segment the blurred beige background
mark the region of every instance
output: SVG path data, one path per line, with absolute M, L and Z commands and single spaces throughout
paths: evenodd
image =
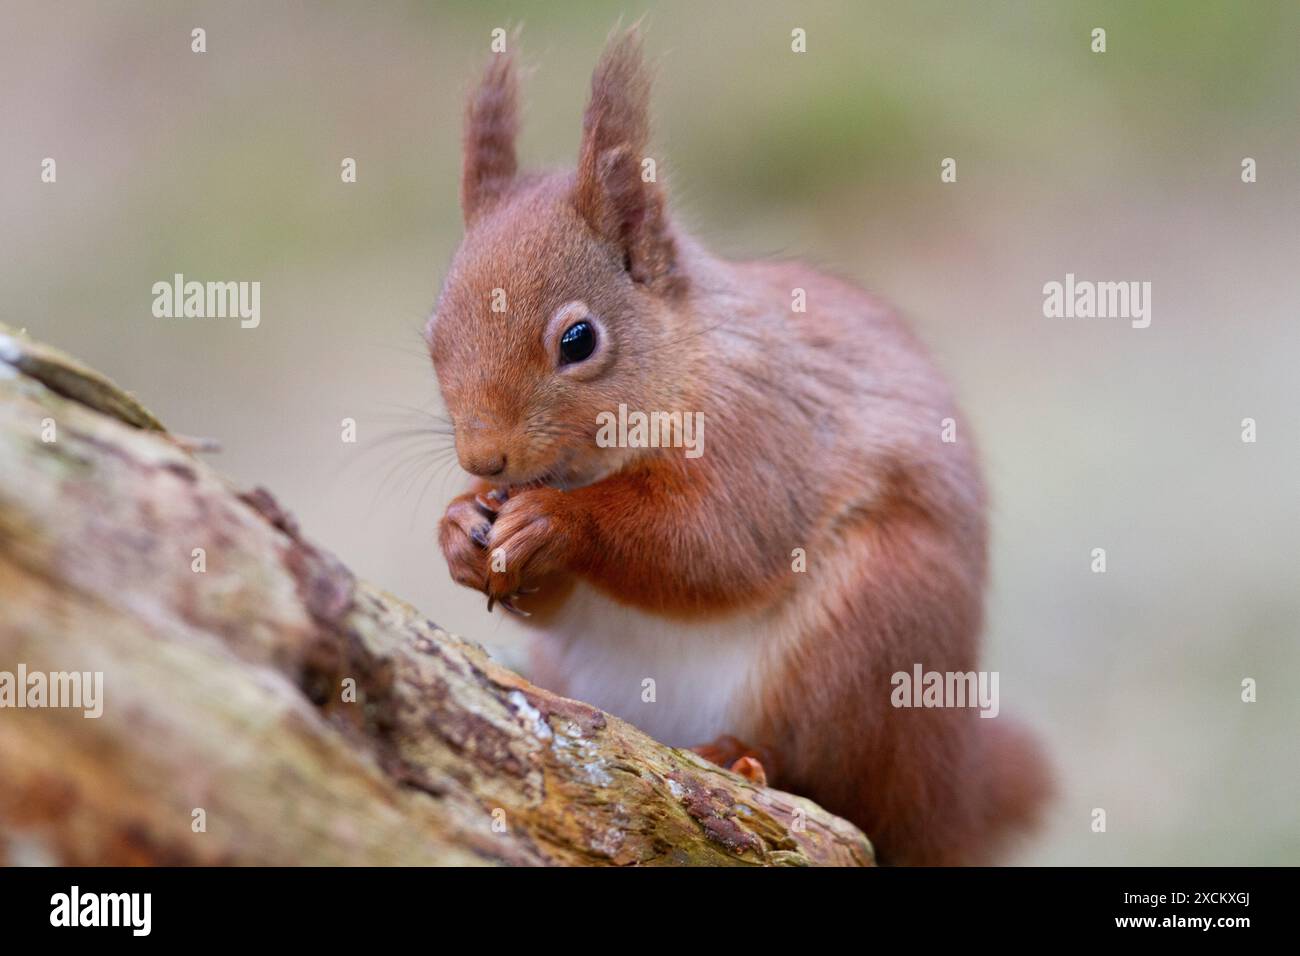
M 994 497 L 994 566 L 986 667 L 1002 671 L 1002 705 L 1041 726 L 1059 763 L 1063 790 L 1047 833 L 1018 856 L 1019 862 L 1104 864 L 1295 863 L 1299 858 L 1300 502 L 1300 232 L 1299 5 L 1292 3 L 840 3 L 51 3 L 4 1 L 0 55 L 0 318 L 77 354 L 133 389 L 174 431 L 222 439 L 215 465 L 244 483 L 267 485 L 314 536 L 366 576 L 513 661 L 515 630 L 479 598 L 450 584 L 432 530 L 462 478 L 408 442 L 382 442 L 439 406 L 418 333 L 461 229 L 456 196 L 462 94 L 485 61 L 490 29 L 521 22 L 528 77 L 523 152 L 531 164 L 571 163 L 591 67 L 611 26 L 647 13 L 647 49 L 660 60 L 657 138 L 679 217 L 718 250 L 734 255 L 799 254 L 855 278 L 904 310 L 954 379 L 979 436 Z M 241 331 L 237 321 L 153 319 L 151 285 L 178 271 L 193 279 L 261 281 L 262 327 Z M 1066 276 L 1152 282 L 1153 324 L 1141 331 L 1122 320 L 1049 320 L 1042 316 L 1042 285 Z M 1109 573 L 1089 572 L 1091 548 L 1107 548 Z M 790 53 L 791 28 L 808 30 L 808 54 Z M 1240 703 L 1240 680 L 1258 679 L 1259 702 Z M 940 184 L 939 162 L 957 158 L 958 183 Z M 1089 52 L 1092 27 L 1108 29 L 1108 52 Z M 360 442 L 340 442 L 342 418 L 359 421 Z M 40 183 L 42 158 L 57 159 L 58 184 Z M 1108 810 L 1108 833 L 1090 832 L 1092 807 Z M 342 158 L 357 159 L 359 182 L 340 183 Z M 1259 182 L 1240 182 L 1244 156 L 1258 160 Z M 207 54 L 190 52 L 191 28 L 207 30 Z M 1239 440 L 1244 416 L 1258 420 L 1258 443 Z

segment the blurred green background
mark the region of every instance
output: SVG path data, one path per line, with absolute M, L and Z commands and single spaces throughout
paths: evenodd
M 173 430 L 223 441 L 213 464 L 243 483 L 268 485 L 312 535 L 369 578 L 515 662 L 517 630 L 449 580 L 432 529 L 462 479 L 405 444 L 381 441 L 439 407 L 419 332 L 461 231 L 456 189 L 462 97 L 486 59 L 491 29 L 521 23 L 527 77 L 522 152 L 529 165 L 572 163 L 590 70 L 611 27 L 646 14 L 647 51 L 658 61 L 656 140 L 679 219 L 721 253 L 800 255 L 858 280 L 906 312 L 956 383 L 982 447 L 994 501 L 994 571 L 985 666 L 1002 672 L 1003 708 L 1039 725 L 1057 760 L 1063 789 L 1046 833 L 1017 856 L 1018 862 L 1107 864 L 1294 863 L 1300 858 L 1299 694 L 1300 326 L 1299 4 L 1293 2 L 683 3 L 4 3 L 0 59 L 0 318 L 77 354 L 134 390 Z M 1152 281 L 1153 324 L 1142 331 L 1121 320 L 1047 320 L 1042 315 L 1042 286 L 1072 271 L 1083 279 Z M 262 327 L 241 331 L 237 321 L 154 319 L 151 286 L 178 271 L 193 279 L 261 281 Z M 1107 548 L 1109 573 L 1090 573 L 1091 548 Z M 1239 702 L 1242 677 L 1259 680 L 1259 702 Z M 958 159 L 958 183 L 939 183 L 942 158 Z M 360 442 L 340 442 L 342 418 L 359 421 Z M 40 183 L 40 161 L 57 159 L 58 184 Z M 807 30 L 808 53 L 790 53 L 791 28 Z M 1091 833 L 1091 808 L 1107 809 L 1108 833 Z M 358 183 L 339 181 L 344 156 L 358 160 Z M 1090 53 L 1089 31 L 1107 29 L 1107 53 Z M 1259 182 L 1240 182 L 1244 156 L 1258 160 Z M 1240 442 L 1243 417 L 1258 420 L 1258 443 Z M 207 30 L 207 53 L 190 52 L 191 28 Z

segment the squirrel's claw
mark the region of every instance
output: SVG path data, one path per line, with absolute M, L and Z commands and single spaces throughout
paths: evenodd
M 518 616 L 525 617 L 530 617 L 532 613 L 516 607 L 511 601 L 517 594 L 509 597 L 500 599 L 499 604 L 508 611 Z
M 518 607 L 512 602 L 521 595 L 536 592 L 537 588 L 522 589 L 509 596 L 498 598 L 488 593 L 487 610 L 489 614 L 497 604 L 513 614 L 523 617 L 530 617 L 532 613 Z
M 485 493 L 480 493 L 475 496 L 475 502 L 482 511 L 490 518 L 494 518 L 502 506 L 508 499 L 508 493 L 503 489 L 494 489 Z

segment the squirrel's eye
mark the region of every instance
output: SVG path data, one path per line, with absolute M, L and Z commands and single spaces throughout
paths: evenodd
M 596 331 L 592 324 L 585 319 L 570 326 L 562 335 L 559 345 L 561 364 L 569 364 L 583 361 L 592 354 L 596 346 Z

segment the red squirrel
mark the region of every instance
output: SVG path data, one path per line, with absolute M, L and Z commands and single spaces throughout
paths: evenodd
M 986 574 L 985 490 L 950 390 L 918 341 L 889 309 L 860 289 L 793 261 L 729 262 L 710 254 L 670 219 L 664 188 L 647 170 L 649 77 L 635 28 L 612 38 L 593 75 L 576 170 L 521 173 L 516 163 L 517 89 L 512 55 L 497 54 L 468 102 L 460 192 L 466 230 L 425 333 L 461 464 L 476 480 L 445 512 L 438 537 L 454 580 L 527 617 L 535 682 L 623 717 L 669 745 L 695 748 L 715 762 L 812 799 L 863 828 L 885 864 L 962 864 L 992 861 L 1007 835 L 1031 825 L 1049 791 L 1048 770 L 1033 738 L 1003 717 L 982 720 L 971 707 L 902 708 L 891 704 L 891 674 L 914 671 L 969 672 L 976 668 Z M 673 447 L 609 447 L 597 441 L 598 421 L 620 408 L 701 414 L 706 430 L 696 457 Z M 654 680 L 655 702 L 642 700 L 646 679 Z

